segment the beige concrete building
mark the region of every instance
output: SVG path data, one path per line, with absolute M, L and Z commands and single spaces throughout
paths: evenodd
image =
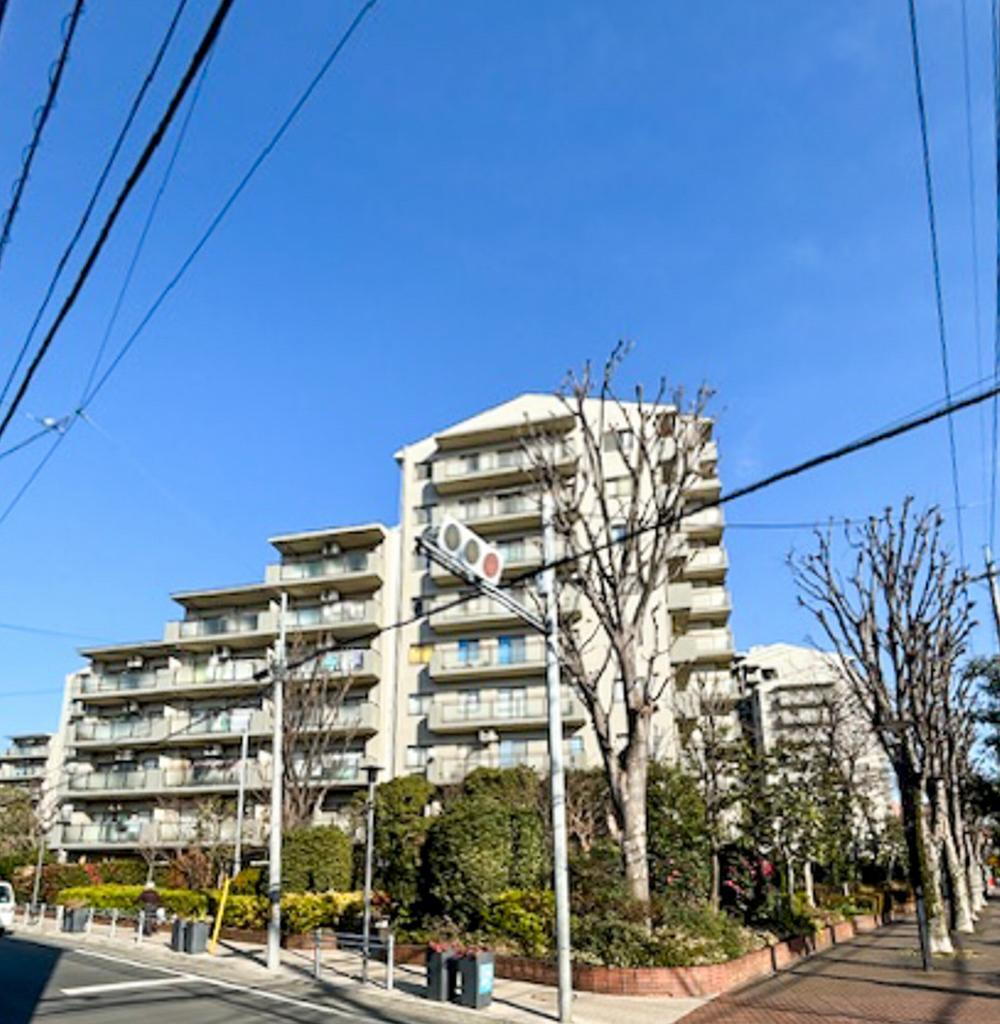
M 48 733 L 29 733 L 10 736 L 10 744 L 6 750 L 0 751 L 0 785 L 12 785 L 21 787 L 31 792 L 33 799 L 37 800 L 41 795 L 50 772 L 50 765 L 53 735 Z
M 834 654 L 804 647 L 778 643 L 753 647 L 737 657 L 734 673 L 743 689 L 745 700 L 745 717 L 760 748 L 769 751 L 782 744 L 808 744 L 835 740 L 842 748 L 846 764 L 862 790 L 869 795 L 874 819 L 881 822 L 892 809 L 891 769 L 884 750 L 854 701 Z
M 184 617 L 166 624 L 161 640 L 86 649 L 87 667 L 69 678 L 65 713 L 65 756 L 61 782 L 62 822 L 57 844 L 70 856 L 124 849 L 181 847 L 202 835 L 205 798 L 233 799 L 237 788 L 241 738 L 249 733 L 248 796 L 244 835 L 251 845 L 264 837 L 270 764 L 270 687 L 261 680 L 275 649 L 281 596 L 287 594 L 290 648 L 349 643 L 353 649 L 326 655 L 325 668 L 349 680 L 349 693 L 333 717 L 323 715 L 316 728 L 336 731 L 344 741 L 316 777 L 324 792 L 321 816 L 330 816 L 364 783 L 363 764 L 379 764 L 384 778 L 422 772 L 434 783 L 454 782 L 479 765 L 546 767 L 547 739 L 543 641 L 513 614 L 482 597 L 445 609 L 466 588 L 457 578 L 416 554 L 416 537 L 450 513 L 501 548 L 507 579 L 542 562 L 540 504 L 523 446 L 525 437 L 542 426 L 561 468 L 572 475 L 580 447 L 573 418 L 554 395 L 521 396 L 400 449 L 396 456 L 400 474 L 400 524 L 334 528 L 272 537 L 280 561 L 267 567 L 262 583 L 174 594 Z M 657 635 L 670 645 L 661 670 L 682 690 L 691 678 L 730 690 L 733 649 L 721 510 L 709 508 L 687 518 L 675 545 L 669 586 L 650 614 L 657 616 Z M 566 688 L 563 697 L 564 742 L 569 766 L 597 766 L 597 746 L 580 700 Z M 613 491 L 624 481 L 628 425 L 611 420 L 607 424 L 608 485 Z M 674 694 L 659 705 L 653 726 L 654 754 L 669 755 L 676 747 Z M 715 442 L 709 442 L 688 499 L 693 503 L 719 494 Z M 624 730 L 624 706 L 613 676 L 604 680 L 604 697 L 619 731 Z M 235 833 L 235 819 L 222 821 L 215 838 L 229 842 Z M 416 617 L 420 620 L 372 637 L 382 626 Z M 583 616 L 583 610 L 569 607 L 567 589 L 563 614 Z

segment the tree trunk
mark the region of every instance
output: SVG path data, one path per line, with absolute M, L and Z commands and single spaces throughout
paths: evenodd
M 711 855 L 711 885 L 710 894 L 711 908 L 715 911 L 720 910 L 721 900 L 721 869 L 719 853 L 717 849 L 713 848 Z
M 803 867 L 803 873 L 805 894 L 807 905 L 811 908 L 816 908 L 813 873 L 811 860 L 806 857 Z
M 950 954 L 954 951 L 950 936 L 942 892 L 942 882 L 940 862 L 935 838 L 929 829 L 922 827 L 920 833 L 923 849 L 923 858 L 926 865 L 926 881 L 925 890 L 931 953 Z
M 790 855 L 786 860 L 787 891 L 788 893 L 789 906 L 791 907 L 794 899 L 796 881 L 794 863 Z
M 896 772 L 900 790 L 903 823 L 908 853 L 910 884 L 918 901 L 923 901 L 927 920 L 929 952 L 950 953 L 952 948 L 945 917 L 936 852 L 934 848 L 933 838 L 928 836 L 923 814 L 922 801 L 923 788 L 918 774 L 904 762 L 896 765 Z
M 618 777 L 619 798 L 616 804 L 620 808 L 621 844 L 628 894 L 633 901 L 649 906 L 650 891 L 647 843 L 648 717 L 639 715 L 624 755 Z
M 934 800 L 935 836 L 936 842 L 944 851 L 944 867 L 947 872 L 952 901 L 952 909 L 955 930 L 962 933 L 974 933 L 974 924 L 972 916 L 967 874 L 962 863 L 952 826 L 944 780 L 938 778 L 934 783 Z

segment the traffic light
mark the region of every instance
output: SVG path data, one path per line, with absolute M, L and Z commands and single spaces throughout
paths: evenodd
M 438 546 L 471 573 L 494 585 L 499 582 L 503 568 L 503 559 L 498 549 L 485 541 L 469 528 L 450 516 L 445 516 L 438 529 L 437 536 Z

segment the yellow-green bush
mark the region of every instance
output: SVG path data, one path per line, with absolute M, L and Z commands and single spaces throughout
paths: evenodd
M 330 891 L 319 893 L 285 893 L 281 901 L 283 930 L 289 934 L 302 934 L 319 927 L 333 928 L 361 913 L 363 902 L 361 893 Z M 255 930 L 264 929 L 267 924 L 269 904 L 266 896 L 238 894 L 227 897 L 222 923 L 228 927 Z M 214 890 L 209 895 L 212 915 L 217 913 L 220 897 L 219 890 Z
M 109 884 L 107 885 L 79 886 L 62 889 L 57 895 L 57 903 L 92 907 L 101 910 L 136 910 L 141 908 L 140 897 L 144 886 Z M 184 917 L 204 916 L 208 909 L 208 897 L 202 893 L 179 889 L 156 889 L 161 904 L 166 910 Z

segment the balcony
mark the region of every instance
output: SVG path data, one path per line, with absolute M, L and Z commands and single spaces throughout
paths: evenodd
M 366 778 L 359 755 L 346 755 L 332 758 L 328 763 L 313 767 L 309 778 L 305 780 L 307 784 L 319 787 L 346 788 L 353 788 L 365 784 Z
M 349 600 L 332 603 L 290 609 L 286 617 L 286 625 L 289 630 L 295 632 L 311 631 L 315 630 L 332 633 L 342 637 L 360 636 L 381 626 L 380 605 L 374 600 Z
M 267 671 L 267 662 L 261 659 L 233 659 L 215 665 L 187 666 L 176 669 L 133 671 L 80 677 L 74 695 L 91 703 L 120 701 L 124 697 L 135 699 L 184 690 L 218 693 L 261 687 L 261 682 L 253 678 L 255 673 Z
M 731 612 L 731 604 L 728 592 L 723 586 L 694 587 L 689 583 L 671 583 L 668 587 L 668 609 L 671 614 L 690 620 L 725 620 Z
M 180 744 L 208 736 L 239 738 L 246 727 L 251 735 L 268 735 L 271 729 L 271 716 L 263 711 L 217 711 L 204 717 L 193 711 L 190 715 L 151 716 L 129 720 L 80 721 L 73 727 L 73 742 L 76 747 L 91 748 L 137 746 L 167 743 Z
M 496 752 L 484 752 L 464 758 L 450 757 L 436 758 L 428 762 L 426 770 L 426 779 L 434 785 L 446 785 L 459 783 L 469 774 L 478 768 L 504 769 L 518 767 L 526 767 L 545 775 L 549 769 L 549 759 L 547 755 L 528 755 L 520 757 L 503 758 Z M 564 751 L 564 768 L 568 770 L 582 769 L 587 767 L 586 758 L 582 753 L 576 752 Z
M 372 702 L 346 702 L 339 707 L 323 715 L 311 716 L 304 719 L 300 724 L 301 730 L 312 732 L 325 732 L 344 735 L 371 735 L 378 731 L 379 723 L 379 710 L 377 705 Z
M 719 546 L 697 548 L 687 552 L 682 569 L 682 574 L 685 579 L 704 579 L 723 580 L 728 567 L 728 560 L 725 550 Z
M 541 674 L 544 670 L 545 658 L 544 642 L 541 637 L 491 638 L 457 644 L 439 645 L 435 647 L 430 665 L 430 675 L 441 682 L 481 678 L 511 677 Z
M 432 702 L 428 725 L 432 731 L 442 733 L 469 733 L 480 729 L 507 730 L 524 730 L 543 729 L 547 727 L 547 699 L 543 696 L 518 695 L 474 703 L 463 703 L 442 700 Z M 565 727 L 578 727 L 586 722 L 586 714 L 582 704 L 576 697 L 569 695 L 562 699 L 562 720 Z
M 706 663 L 717 664 L 731 661 L 734 654 L 734 647 L 732 635 L 728 629 L 704 629 L 676 636 L 670 651 L 671 661 L 676 664 Z
M 431 628 L 440 633 L 455 632 L 472 629 L 493 628 L 519 623 L 521 619 L 513 612 L 495 600 L 481 596 L 472 597 L 460 604 L 454 604 L 458 596 L 453 593 L 436 597 L 431 604 L 432 609 L 440 607 L 442 611 L 432 613 L 429 621 Z M 525 591 L 511 590 L 510 596 L 530 609 L 534 610 L 536 606 Z
M 362 550 L 343 552 L 335 556 L 304 558 L 267 566 L 266 579 L 268 583 L 280 585 L 293 594 L 320 593 L 325 589 L 335 589 L 342 592 L 355 592 L 375 589 L 381 584 L 383 573 L 382 558 L 378 552 Z
M 467 500 L 435 507 L 432 516 L 432 522 L 437 525 L 447 513 L 482 534 L 521 529 L 540 529 L 540 503 L 536 495 L 518 494 L 490 494 Z
M 42 779 L 45 775 L 45 763 L 37 764 L 7 764 L 0 767 L 0 783 L 18 783 Z
M 681 529 L 684 534 L 691 536 L 709 538 L 718 540 L 722 536 L 724 525 L 724 517 L 721 509 L 716 507 L 710 507 L 686 514 L 681 521 Z
M 705 501 L 715 500 L 721 493 L 721 483 L 712 466 L 711 475 L 699 476 L 692 480 L 685 492 L 686 496 L 692 500 Z
M 48 757 L 49 747 L 48 740 L 44 742 L 34 743 L 14 742 L 5 750 L 0 752 L 0 761 L 5 760 L 31 759 L 44 760 Z
M 143 797 L 148 794 L 168 791 L 173 794 L 236 790 L 239 785 L 239 766 L 218 767 L 206 764 L 197 764 L 186 767 L 163 769 L 149 769 L 78 772 L 69 777 L 68 789 L 74 796 L 81 797 L 85 794 L 95 794 L 105 798 L 113 796 L 128 797 Z M 261 788 L 265 783 L 261 766 L 255 761 L 247 763 L 245 784 L 247 788 Z
M 276 615 L 270 611 L 242 611 L 207 617 L 168 621 L 165 626 L 164 642 L 176 642 L 187 647 L 212 647 L 223 643 L 227 646 L 250 646 L 265 641 L 277 632 Z
M 237 824 L 235 819 L 223 821 L 217 829 L 197 821 L 162 822 L 139 819 L 113 820 L 63 825 L 60 846 L 68 848 L 117 847 L 123 848 L 143 846 L 158 847 L 182 846 L 201 841 L 232 843 L 236 838 Z M 261 845 L 266 837 L 260 822 L 245 820 L 241 831 L 243 843 L 247 845 Z
M 293 678 L 309 679 L 315 674 L 321 674 L 335 679 L 339 678 L 347 682 L 374 682 L 379 679 L 381 670 L 380 657 L 378 650 L 367 649 L 348 649 L 330 652 L 291 671 Z
M 492 487 L 513 486 L 530 482 L 533 478 L 533 462 L 528 453 L 520 447 L 509 447 L 453 456 L 434 462 L 434 486 L 439 493 L 446 494 Z M 575 465 L 577 456 L 572 442 L 566 441 L 556 445 L 546 457 L 551 457 L 555 464 L 568 471 Z

